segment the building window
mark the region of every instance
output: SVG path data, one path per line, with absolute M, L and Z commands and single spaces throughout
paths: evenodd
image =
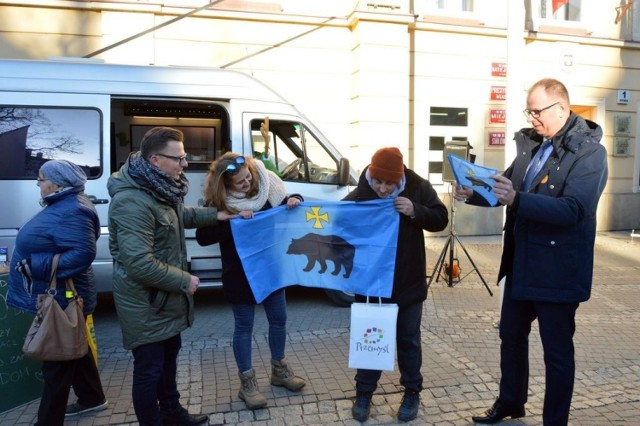
M 631 2 L 632 10 L 626 10 L 625 16 L 620 19 L 626 19 L 631 13 L 632 15 L 631 19 L 633 31 L 632 39 L 635 41 L 640 41 L 640 2 Z M 621 10 L 617 10 L 617 13 L 620 14 L 623 12 L 623 8 L 619 9 Z M 630 0 L 627 0 L 626 4 L 628 5 Z
M 473 11 L 473 0 L 427 0 L 426 4 L 426 8 L 432 10 L 436 9 L 452 11 L 464 11 L 469 12 Z
M 560 21 L 570 21 L 579 22 L 581 19 L 581 6 L 582 0 L 540 0 L 540 17 L 544 19 Z
M 466 127 L 468 124 L 468 109 L 464 108 L 430 107 L 430 126 L 443 126 Z
M 443 184 L 443 167 L 445 144 L 451 141 L 467 141 L 469 138 L 469 117 L 468 108 L 444 107 L 438 107 L 434 106 L 429 109 L 429 122 L 430 128 L 428 140 L 428 156 L 429 160 L 428 173 L 428 179 L 433 184 Z

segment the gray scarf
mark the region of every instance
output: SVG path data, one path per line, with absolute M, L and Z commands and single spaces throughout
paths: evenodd
M 183 200 L 189 189 L 189 182 L 185 175 L 181 174 L 180 179 L 177 181 L 172 177 L 147 161 L 140 155 L 140 152 L 135 152 L 129 158 L 129 164 L 128 171 L 130 176 L 140 185 L 154 192 L 171 205 L 175 207 Z

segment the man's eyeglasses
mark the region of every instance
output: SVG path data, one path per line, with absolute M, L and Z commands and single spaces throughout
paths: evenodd
M 239 171 L 240 169 L 246 165 L 246 161 L 244 157 L 243 156 L 239 156 L 234 160 L 226 165 L 222 174 L 227 173 L 230 175 L 236 175 Z
M 536 119 L 540 117 L 541 113 L 547 110 L 560 103 L 562 102 L 560 101 L 559 101 L 541 109 L 531 109 L 533 110 L 527 109 L 523 109 L 523 113 L 527 119 L 530 115 L 531 116 Z
M 43 182 L 49 180 L 46 178 L 42 178 L 44 177 L 37 176 L 36 178 L 37 182 Z
M 157 153 L 154 155 L 156 155 L 171 159 L 177 162 L 178 163 L 182 163 L 184 160 L 186 163 L 187 159 L 187 155 L 189 154 L 186 154 L 182 156 L 174 156 L 161 153 Z

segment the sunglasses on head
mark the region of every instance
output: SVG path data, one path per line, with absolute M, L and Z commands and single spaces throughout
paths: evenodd
M 222 174 L 227 173 L 231 175 L 234 175 L 238 173 L 240 169 L 246 165 L 246 161 L 244 157 L 240 156 L 233 160 L 226 165 Z

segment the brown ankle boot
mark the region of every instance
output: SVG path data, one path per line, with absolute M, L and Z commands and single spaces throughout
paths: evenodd
M 255 370 L 251 369 L 244 372 L 238 373 L 241 381 L 241 386 L 238 395 L 246 404 L 249 409 L 257 409 L 266 406 L 267 402 L 265 397 L 259 391 L 255 374 Z
M 297 391 L 306 385 L 305 380 L 295 375 L 287 362 L 285 357 L 281 361 L 271 360 L 272 368 L 271 384 L 275 386 L 283 386 L 292 391 Z

